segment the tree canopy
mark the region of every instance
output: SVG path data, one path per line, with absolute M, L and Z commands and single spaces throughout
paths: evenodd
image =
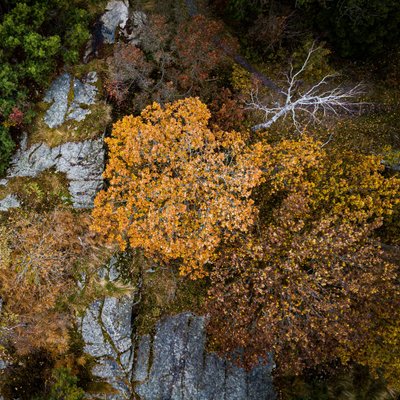
M 395 315 L 400 300 L 396 275 L 397 267 L 385 259 L 376 234 L 377 229 L 399 201 L 400 183 L 398 178 L 384 178 L 379 157 L 350 154 L 343 154 L 343 159 L 333 158 L 320 147 L 320 143 L 305 137 L 298 141 L 285 140 L 266 150 L 263 184 L 259 187 L 257 197 L 260 210 L 256 227 L 234 247 L 226 249 L 216 264 L 210 277 L 211 281 L 208 309 L 211 315 L 210 329 L 219 344 L 228 354 L 238 348 L 244 348 L 244 359 L 251 364 L 268 351 L 273 351 L 280 369 L 292 372 L 340 359 L 345 363 L 359 353 L 371 339 L 375 344 L 376 326 L 384 323 L 381 315 Z M 381 361 L 381 367 L 393 370 L 393 364 Z
M 259 182 L 262 173 L 258 166 L 262 149 L 259 145 L 252 147 L 247 146 L 242 135 L 236 131 L 227 132 L 208 127 L 210 113 L 205 105 L 196 98 L 189 98 L 168 104 L 163 108 L 156 103 L 144 109 L 139 117 L 128 116 L 114 124 L 112 137 L 106 139 L 110 157 L 104 176 L 110 185 L 95 198 L 94 229 L 119 242 L 121 249 L 125 249 L 128 244 L 133 248 L 142 247 L 146 254 L 162 261 L 181 259 L 182 263 L 181 270 L 182 274 L 191 273 L 193 278 L 204 275 L 203 265 L 214 260 L 215 252 L 222 241 L 232 240 L 244 234 L 254 221 L 256 210 L 250 197 L 251 191 Z

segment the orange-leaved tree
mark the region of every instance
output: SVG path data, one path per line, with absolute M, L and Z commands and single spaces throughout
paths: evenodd
M 156 103 L 145 108 L 139 117 L 127 116 L 115 124 L 110 138 L 106 139 L 109 149 L 109 161 L 104 174 L 109 183 L 108 188 L 100 192 L 95 200 L 93 229 L 106 235 L 109 240 L 118 242 L 122 250 L 129 244 L 133 248 L 142 248 L 146 254 L 160 261 L 178 259 L 182 261 L 180 272 L 194 278 L 204 276 L 203 265 L 214 259 L 216 250 L 222 242 L 232 240 L 246 233 L 253 222 L 257 212 L 250 197 L 253 188 L 259 184 L 262 174 L 259 166 L 263 149 L 260 144 L 250 147 L 246 145 L 243 135 L 235 131 L 229 132 L 209 128 L 210 111 L 198 98 L 186 98 L 162 107 Z

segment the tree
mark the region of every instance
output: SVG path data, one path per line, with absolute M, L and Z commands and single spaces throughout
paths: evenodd
M 379 373 L 385 380 L 388 386 L 397 392 L 400 392 L 400 384 L 399 380 L 400 372 L 400 321 L 399 308 L 395 309 L 392 307 L 383 308 L 379 321 L 377 319 L 372 327 L 373 334 L 362 348 L 355 352 L 354 360 L 360 364 L 368 366 L 375 374 Z M 399 299 L 399 289 L 397 288 L 394 298 Z
M 22 110 L 26 110 L 29 96 L 35 93 L 35 89 L 41 89 L 47 84 L 49 78 L 55 69 L 57 62 L 61 60 L 71 63 L 78 61 L 80 47 L 88 40 L 89 34 L 88 26 L 89 14 L 84 8 L 87 4 L 79 1 L 51 0 L 49 1 L 39 1 L 9 2 L 6 13 L 0 17 L 0 61 L 2 68 L 0 75 L 0 123 L 6 122 L 14 107 L 18 107 Z
M 108 58 L 108 78 L 105 88 L 110 97 L 120 105 L 129 99 L 129 110 L 140 111 L 147 105 L 155 101 L 164 104 L 189 95 L 193 96 L 197 95 L 210 100 L 219 90 L 214 74 L 219 68 L 229 65 L 229 56 L 217 46 L 227 45 L 231 50 L 234 46 L 234 41 L 225 35 L 223 24 L 217 21 L 209 20 L 200 15 L 179 24 L 177 28 L 171 27 L 162 16 L 154 15 L 147 19 L 139 36 L 140 40 L 127 44 L 121 43 L 115 46 L 113 56 Z
M 382 324 L 382 316 L 395 314 L 400 299 L 396 281 L 396 267 L 385 260 L 375 233 L 392 210 L 394 204 L 399 203 L 400 181 L 397 177 L 385 178 L 381 173 L 383 168 L 379 157 L 348 154 L 342 154 L 343 159 L 332 158 L 321 148 L 321 144 L 305 137 L 298 141 L 285 140 L 266 149 L 263 183 L 257 190 L 258 219 L 253 229 L 232 247 L 225 247 L 220 259 L 215 262 L 210 277 L 211 282 L 207 309 L 211 317 L 209 329 L 222 351 L 231 354 L 238 348 L 243 348 L 244 363 L 254 364 L 268 352 L 272 351 L 280 371 L 293 373 L 340 358 L 344 363 L 360 352 L 376 332 L 373 328 Z
M 14 149 L 15 145 L 10 136 L 8 129 L 2 126 L 0 126 L 0 175 L 4 174 L 5 171 L 8 166 L 10 158 Z
M 114 47 L 114 52 L 113 57 L 109 57 L 107 61 L 109 70 L 108 73 L 108 79 L 105 85 L 106 90 L 109 96 L 119 104 L 125 101 L 131 87 L 144 91 L 149 91 L 153 85 L 153 81 L 150 77 L 150 73 L 153 71 L 154 67 L 151 63 L 147 62 L 145 55 L 139 48 L 131 44 L 117 43 Z
M 179 64 L 180 73 L 178 77 L 178 82 L 182 89 L 193 95 L 193 90 L 203 86 L 205 81 L 210 77 L 210 73 L 228 62 L 229 58 L 220 47 L 226 46 L 232 50 L 236 47 L 236 42 L 224 34 L 224 27 L 222 23 L 218 21 L 208 20 L 204 16 L 198 15 L 180 26 L 172 44 L 174 50 Z
M 331 88 L 328 85 L 330 80 L 335 75 L 329 74 L 323 77 L 319 82 L 312 85 L 303 91 L 300 89 L 302 85 L 300 79 L 306 70 L 310 62 L 312 55 L 320 49 L 313 44 L 309 50 L 304 63 L 298 71 L 294 72 L 292 64 L 290 71 L 287 76 L 287 88 L 282 91 L 281 97 L 274 100 L 272 105 L 259 100 L 257 92 L 251 93 L 251 100 L 247 105 L 248 109 L 254 110 L 263 115 L 264 122 L 254 125 L 251 130 L 255 131 L 268 128 L 280 119 L 289 116 L 292 120 L 297 131 L 301 132 L 304 120 L 314 122 L 320 123 L 319 114 L 325 116 L 330 113 L 337 116 L 339 111 L 352 112 L 357 103 L 352 100 L 363 93 L 361 84 L 348 88 L 342 86 L 338 86 Z
M 0 12 L 0 170 L 1 175 L 7 167 L 10 155 L 14 145 L 8 131 L 18 130 L 22 125 L 30 122 L 34 114 L 31 108 L 31 102 L 48 83 L 59 61 L 73 63 L 78 61 L 80 48 L 89 38 L 88 24 L 89 20 L 89 14 L 85 9 L 88 3 L 78 0 L 69 1 L 63 0 L 35 1 L 31 0 L 21 1 L 10 0 L 1 2 L 0 11 L 4 9 L 4 13 Z
M 398 26 L 400 21 L 400 3 L 396 0 L 349 0 L 335 1 L 313 0 L 296 0 L 295 6 L 303 10 L 305 19 L 322 33 L 343 57 L 364 58 L 378 57 L 386 53 L 388 49 L 394 48 L 400 39 Z
M 146 254 L 160 261 L 181 260 L 182 264 L 180 270 L 182 274 L 191 274 L 192 279 L 206 274 L 203 265 L 213 260 L 218 246 L 224 241 L 228 241 L 245 234 L 254 221 L 256 210 L 250 197 L 252 189 L 258 184 L 261 174 L 258 164 L 262 149 L 259 144 L 251 148 L 245 144 L 243 136 L 235 131 L 229 132 L 207 128 L 210 114 L 206 106 L 196 98 L 188 98 L 168 104 L 163 108 L 157 102 L 146 108 L 139 117 L 127 116 L 114 125 L 112 137 L 106 139 L 109 149 L 109 161 L 104 174 L 109 183 L 108 188 L 100 192 L 95 199 L 93 230 L 102 233 L 111 241 L 117 241 L 123 251 L 129 243 L 132 248 L 141 247 Z

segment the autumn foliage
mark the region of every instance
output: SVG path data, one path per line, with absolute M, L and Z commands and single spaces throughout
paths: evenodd
M 244 235 L 255 220 L 257 212 L 250 197 L 252 190 L 259 182 L 261 175 L 259 166 L 262 146 L 258 145 L 251 148 L 246 145 L 243 136 L 236 131 L 226 132 L 208 127 L 210 114 L 206 106 L 196 98 L 188 98 L 167 105 L 163 108 L 155 103 L 144 110 L 139 117 L 127 116 L 114 125 L 112 137 L 106 139 L 109 149 L 109 160 L 104 176 L 109 182 L 108 188 L 100 192 L 95 200 L 93 230 L 106 235 L 109 240 L 118 242 L 122 250 L 129 246 L 142 248 L 147 255 L 161 261 L 182 260 L 181 274 L 191 274 L 192 278 L 204 276 L 203 265 L 214 260 L 216 249 L 225 241 L 231 241 Z
M 208 311 L 211 315 L 210 331 L 223 352 L 231 353 L 238 348 L 244 348 L 244 362 L 252 364 L 269 351 L 273 352 L 280 370 L 294 372 L 336 359 L 346 362 L 361 351 L 375 334 L 383 313 L 393 315 L 400 300 L 396 279 L 396 267 L 384 259 L 375 231 L 391 213 L 393 205 L 399 201 L 400 185 L 399 178 L 384 178 L 379 157 L 343 154 L 341 159 L 332 159 L 321 147 L 319 143 L 305 137 L 298 141 L 285 140 L 266 149 L 263 183 L 258 189 L 257 204 L 260 209 L 256 227 L 234 246 L 226 248 L 211 273 L 211 287 L 209 292 Z
M 378 345 L 372 334 L 383 322 L 380 316 L 394 313 L 400 300 L 396 266 L 386 259 L 381 248 L 377 232 L 399 202 L 400 180 L 395 177 L 385 177 L 380 158 L 346 152 L 339 156 L 327 153 L 318 142 L 306 136 L 298 140 L 285 140 L 272 144 L 262 141 L 251 144 L 251 137 L 234 131 L 227 132 L 208 127 L 210 114 L 206 106 L 194 97 L 163 106 L 155 103 L 145 109 L 139 117 L 127 116 L 115 124 L 112 135 L 107 141 L 110 157 L 104 176 L 108 181 L 108 187 L 99 193 L 95 201 L 93 229 L 119 244 L 121 249 L 141 247 L 146 255 L 162 262 L 180 261 L 180 272 L 198 279 L 210 271 L 210 287 L 206 310 L 210 316 L 209 330 L 217 347 L 225 354 L 233 354 L 238 347 L 244 349 L 241 358 L 247 366 L 256 363 L 262 355 L 272 350 L 281 371 L 295 372 L 337 359 L 344 363 L 359 358 L 362 349 Z M 391 343 L 398 339 L 394 330 L 381 337 Z
M 228 57 L 222 49 L 224 46 L 232 50 L 237 47 L 236 41 L 228 37 L 224 33 L 224 27 L 222 23 L 218 21 L 208 20 L 203 15 L 198 15 L 180 26 L 173 42 L 173 47 L 179 61 L 181 72 L 179 78 L 179 82 L 184 90 L 203 85 L 205 80 L 210 77 L 211 72 L 228 61 Z

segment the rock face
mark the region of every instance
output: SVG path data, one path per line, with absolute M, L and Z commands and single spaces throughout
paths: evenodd
M 82 121 L 91 111 L 80 106 L 87 106 L 95 104 L 98 91 L 95 85 L 91 85 L 97 81 L 97 76 L 94 71 L 87 76 L 85 83 L 79 80 L 66 73 L 55 79 L 45 96 L 44 101 L 48 103 L 53 103 L 47 111 L 44 117 L 44 122 L 51 128 L 55 128 L 62 125 L 67 120 L 71 120 Z M 72 95 L 71 105 L 69 100 L 70 92 Z
M 112 0 L 108 2 L 106 7 L 106 11 L 101 18 L 102 28 L 101 26 L 101 31 L 104 43 L 111 44 L 115 42 L 116 31 L 118 27 L 124 29 L 129 16 L 129 5 L 127 1 Z
M 93 201 L 97 192 L 102 186 L 102 173 L 104 168 L 105 152 L 103 145 L 103 138 L 78 142 L 68 142 L 53 148 L 44 143 L 35 144 L 27 149 L 27 135 L 25 134 L 20 143 L 20 147 L 12 159 L 7 174 L 7 178 L 20 177 L 34 177 L 47 169 L 54 168 L 58 171 L 66 174 L 69 181 L 69 188 L 74 208 L 89 208 L 93 206 Z M 54 81 L 44 98 L 44 102 L 53 102 L 44 117 L 44 121 L 51 129 L 61 125 L 67 120 L 82 121 L 92 111 L 86 107 L 95 104 L 98 91 L 94 84 L 97 80 L 97 72 L 91 72 L 81 81 L 67 74 L 63 74 Z M 12 194 L 0 201 L 0 211 L 5 211 L 12 207 L 20 207 L 18 199 Z M 1 180 L 0 184 L 7 185 L 7 180 Z M 71 90 L 74 97 L 69 101 Z
M 133 293 L 118 298 L 110 297 L 95 302 L 90 305 L 80 322 L 82 337 L 85 342 L 84 351 L 96 359 L 96 364 L 92 370 L 93 375 L 108 383 L 116 392 L 116 394 L 107 395 L 107 399 L 111 400 L 128 399 L 132 398 L 133 393 L 131 384 L 134 353 L 134 346 L 132 340 L 133 331 L 132 326 Z M 103 277 L 108 280 L 113 281 L 119 277 L 111 261 L 109 269 L 103 273 Z
M 214 354 L 205 352 L 205 319 L 188 312 L 165 318 L 158 323 L 154 337 L 146 335 L 134 339 L 132 314 L 133 296 L 124 296 L 120 298 L 108 298 L 92 303 L 81 320 L 82 336 L 86 344 L 85 351 L 96 359 L 96 364 L 92 370 L 92 374 L 108 383 L 118 392 L 114 394 L 100 394 L 101 398 L 112 400 L 132 399 L 151 400 L 275 400 L 276 396 L 273 388 L 271 374 L 273 362 L 259 366 L 248 372 L 220 358 Z M 117 276 L 111 269 L 106 274 L 108 280 Z
M 152 345 L 149 336 L 145 336 L 140 339 L 138 347 L 134 377 L 136 381 L 135 392 L 143 400 L 169 399 L 178 400 L 218 400 L 222 399 L 231 400 L 270 400 L 275 399 L 271 376 L 272 362 L 264 366 L 259 366 L 248 372 L 218 357 L 214 353 L 205 353 L 205 319 L 189 313 L 184 313 L 165 319 L 158 324 Z
M 47 92 L 43 100 L 48 103 L 53 103 L 47 111 L 44 120 L 47 125 L 51 128 L 54 128 L 61 125 L 64 121 L 64 118 L 68 108 L 68 96 L 70 88 L 70 80 L 71 78 L 69 74 L 63 74 L 54 81 Z
M 103 138 L 75 143 L 71 142 L 52 148 L 43 143 L 33 145 L 27 149 L 27 137 L 25 136 L 22 141 L 19 149 L 12 159 L 10 168 L 7 173 L 8 178 L 23 176 L 35 177 L 41 172 L 50 168 L 55 168 L 57 171 L 65 173 L 70 182 L 69 189 L 72 199 L 74 207 L 79 208 L 87 208 L 93 206 L 93 200 L 95 195 L 102 185 L 102 173 L 104 166 L 105 151 L 103 147 Z

